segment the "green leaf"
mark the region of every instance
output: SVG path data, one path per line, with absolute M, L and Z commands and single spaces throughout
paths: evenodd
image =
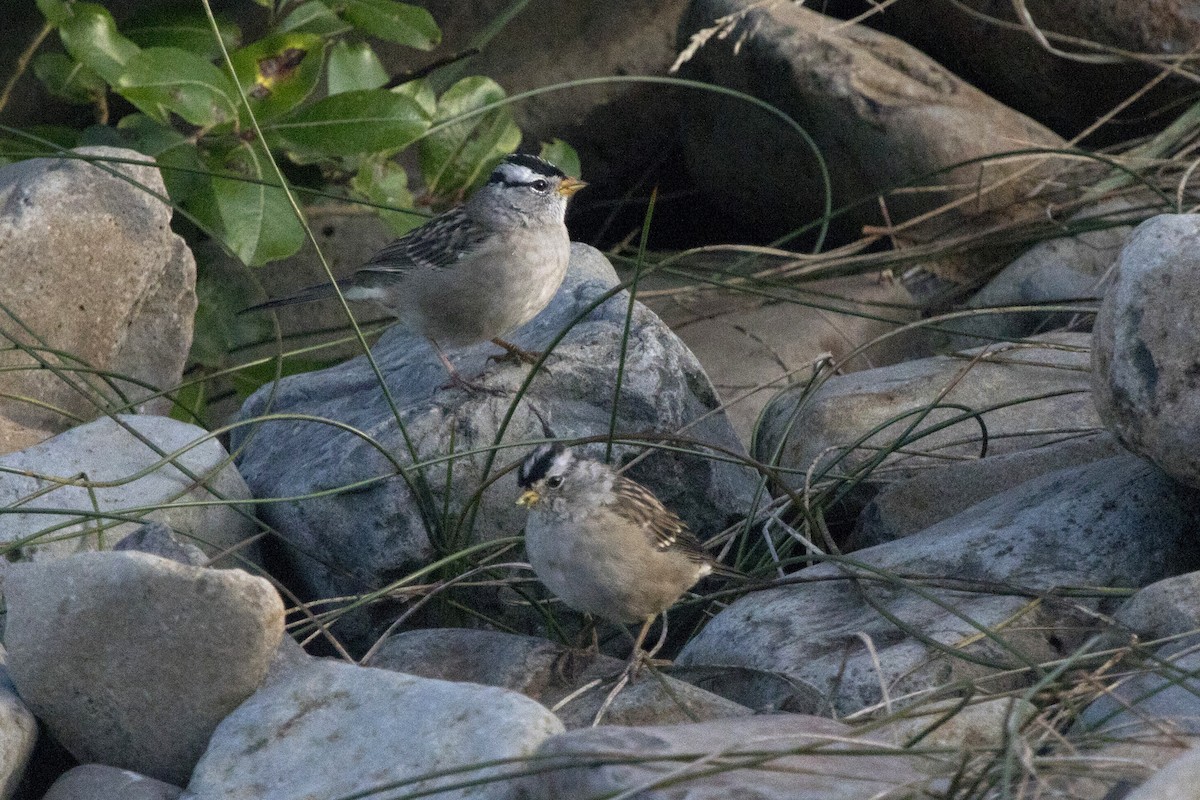
M 336 36 L 351 30 L 352 26 L 342 20 L 323 3 L 318 0 L 311 0 L 297 7 L 281 21 L 275 30 L 276 33 L 293 32 L 301 32 L 315 34 L 326 38 Z
M 540 157 L 556 165 L 568 175 L 575 178 L 581 178 L 581 165 L 579 157 L 574 148 L 566 142 L 555 137 L 549 142 L 541 143 Z
M 140 49 L 135 43 L 120 34 L 110 13 L 102 6 L 92 3 L 76 3 L 67 7 L 68 16 L 59 22 L 60 37 L 65 47 L 74 59 L 89 67 L 110 84 L 114 84 L 124 70 L 126 62 L 138 53 Z
M 70 17 L 71 13 L 67 0 L 37 0 L 37 7 L 50 23 L 58 25 Z
M 380 39 L 423 50 L 430 50 L 441 41 L 441 33 L 431 14 L 426 9 L 393 0 L 330 0 L 336 9 L 340 7 L 341 16 L 363 32 Z
M 305 240 L 305 234 L 282 188 L 255 182 L 212 176 L 205 186 L 190 199 L 186 207 L 245 264 L 255 266 L 290 256 L 299 250 Z M 227 154 L 216 154 L 205 161 L 213 172 L 233 172 L 255 181 L 277 182 L 277 178 L 261 144 L 242 142 L 237 149 Z
M 325 44 L 319 36 L 308 33 L 292 32 L 270 36 L 237 51 L 231 57 L 235 72 L 252 109 L 261 123 L 280 117 L 300 104 L 311 94 L 319 81 Z
M 351 44 L 340 40 L 333 47 L 330 53 L 328 68 L 328 93 L 331 95 L 349 91 L 378 88 L 388 82 L 388 75 L 378 57 L 368 43 L 364 42 Z
M 189 362 L 216 369 L 228 366 L 230 352 L 250 344 L 262 341 L 271 335 L 271 323 L 269 317 L 261 314 L 249 315 L 239 314 L 246 307 L 246 298 L 254 296 L 258 290 L 247 272 L 232 265 L 216 266 L 210 263 L 201 263 L 197 272 L 196 289 L 198 304 L 195 319 L 193 340 L 189 356 Z M 198 260 L 204 257 L 201 251 Z
M 272 138 L 284 147 L 304 155 L 347 156 L 361 153 L 392 152 L 405 148 L 429 127 L 429 119 L 414 100 L 385 90 L 376 89 L 347 92 L 327 97 L 272 125 L 270 131 Z
M 207 178 L 200 173 L 205 169 L 196 145 L 188 137 L 171 127 L 163 125 L 142 114 L 131 114 L 119 120 L 117 128 L 124 138 L 124 145 L 156 159 L 169 196 L 175 204 L 182 205 L 197 191 L 207 184 Z
M 428 191 L 436 197 L 457 199 L 475 185 L 482 183 L 496 163 L 520 144 L 521 132 L 513 120 L 511 110 L 505 105 L 488 112 L 455 122 L 430 134 L 420 142 L 420 164 Z M 503 99 L 506 95 L 500 86 L 488 78 L 477 76 L 463 79 L 452 86 L 440 98 L 434 124 L 452 120 L 466 113 Z
M 222 71 L 198 55 L 176 48 L 147 48 L 129 59 L 125 69 L 113 83 L 114 89 L 154 120 L 167 124 L 171 111 L 195 126 L 213 126 L 236 119 L 237 113 L 236 90 Z
M 364 160 L 357 173 L 351 180 L 351 188 L 367 201 L 400 209 L 412 209 L 413 198 L 408 188 L 407 174 L 402 167 L 388 157 L 373 157 Z M 427 218 L 421 214 L 376 208 L 376 212 L 396 236 L 401 236 L 425 222 Z
M 107 85 L 101 77 L 92 70 L 62 53 L 47 52 L 38 54 L 32 65 L 34 73 L 52 95 L 72 103 L 81 104 L 89 104 L 97 102 L 107 90 Z
M 389 90 L 393 93 L 408 97 L 414 100 L 431 120 L 436 113 L 437 105 L 437 99 L 436 94 L 428 79 L 419 79 L 406 82 Z
M 221 49 L 213 34 L 211 26 L 206 15 L 198 8 L 152 6 L 138 12 L 124 32 L 129 39 L 141 47 L 173 47 L 189 51 L 209 61 L 220 55 Z M 217 24 L 221 42 L 226 48 L 231 50 L 237 47 L 241 39 L 241 31 L 235 23 L 223 17 L 217 17 Z

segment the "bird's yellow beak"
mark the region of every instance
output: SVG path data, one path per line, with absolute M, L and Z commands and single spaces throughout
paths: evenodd
M 529 489 L 522 493 L 516 502 L 516 505 L 531 508 L 535 506 L 540 500 L 540 496 L 534 489 Z
M 560 195 L 566 197 L 571 196 L 588 185 L 586 182 L 572 177 L 566 177 L 561 182 L 557 190 Z

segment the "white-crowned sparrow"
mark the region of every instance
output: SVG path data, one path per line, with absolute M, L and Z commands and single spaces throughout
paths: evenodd
M 733 573 L 717 564 L 684 522 L 644 486 L 615 472 L 609 465 L 578 455 L 558 444 L 545 444 L 532 451 L 519 467 L 518 482 L 523 491 L 516 503 L 531 509 L 525 528 L 528 560 L 541 581 L 569 607 L 619 623 L 642 622 L 629 664 L 635 664 L 651 623 L 701 578 L 716 571 Z
M 499 338 L 529 321 L 548 304 L 561 284 L 569 260 L 570 244 L 564 221 L 568 200 L 586 183 L 570 177 L 548 161 L 528 154 L 513 154 L 504 159 L 465 204 L 442 213 L 384 248 L 350 278 L 339 282 L 347 300 L 371 300 L 395 316 L 404 327 L 429 339 L 455 384 L 466 385 L 442 350 L 442 345 L 464 345 L 490 339 L 516 356 L 524 352 Z M 323 284 L 247 309 L 252 311 L 317 300 L 334 294 L 333 285 Z

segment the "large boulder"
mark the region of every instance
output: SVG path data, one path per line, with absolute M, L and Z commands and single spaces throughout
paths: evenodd
M 1018 149 L 1064 147 L 1064 141 L 1040 124 L 1000 104 L 900 40 L 856 24 L 843 23 L 797 3 L 758 3 L 751 0 L 693 0 L 680 23 L 679 47 L 700 43 L 679 74 L 766 100 L 792 118 L 812 137 L 813 146 L 784 121 L 738 98 L 712 92 L 693 92 L 684 111 L 684 144 L 690 171 L 698 186 L 724 210 L 750 226 L 780 234 L 822 217 L 826 191 L 813 145 L 829 170 L 833 208 L 855 204 L 837 219 L 847 234 L 857 235 L 862 224 L 897 225 L 949 203 L 952 207 L 917 226 L 892 229 L 893 236 L 912 243 L 953 231 L 956 236 L 1041 210 L 1029 201 L 1054 166 L 1053 158 L 987 158 Z M 960 281 L 971 281 L 1011 251 L 993 246 L 941 266 L 926 258 L 921 265 Z M 877 203 L 856 202 L 886 192 L 886 217 Z
M 542 639 L 499 632 L 458 628 L 413 630 L 391 636 L 368 661 L 366 665 L 432 678 L 502 687 L 518 691 L 552 709 L 568 729 L 592 726 L 624 664 L 620 659 L 598 654 L 589 655 Z M 750 709 L 673 678 L 648 675 L 627 685 L 607 706 L 601 720 L 608 725 L 654 725 L 751 715 Z
M 150 159 L 134 151 L 105 147 L 77 148 L 74 158 L 28 160 L 0 168 L 0 301 L 13 317 L 4 324 L 5 336 L 24 347 L 0 352 L 0 391 L 5 397 L 0 413 L 21 425 L 61 432 L 79 419 L 91 419 L 107 410 L 133 410 L 159 390 L 178 385 L 189 350 L 196 304 L 194 260 L 183 239 L 170 230 L 171 211 L 160 174 Z M 150 401 L 147 409 L 163 413 L 170 403 L 161 399 Z M 16 401 L 13 397 L 36 397 L 38 404 Z M 146 164 L 117 163 L 108 159 L 133 159 Z M 75 369 L 82 364 L 97 373 Z
M 204 429 L 165 417 L 142 415 L 120 415 L 87 423 L 20 452 L 0 456 L 0 504 L 11 511 L 0 516 L 0 541 L 8 561 L 57 559 L 73 553 L 113 547 L 138 528 L 142 520 L 160 522 L 211 557 L 226 553 L 223 566 L 256 557 L 256 547 L 245 542 L 257 532 L 249 491 L 223 446 Z
M 1089 395 L 1089 335 L 1060 333 L 1041 336 L 1027 343 L 979 348 L 829 378 L 812 393 L 799 386 L 782 392 L 766 407 L 755 447 L 756 457 L 794 470 L 789 481 L 799 488 L 810 469 L 818 480 L 828 474 L 851 474 L 874 463 L 876 471 L 865 477 L 872 482 L 897 479 L 923 469 L 946 464 L 946 459 L 969 459 L 1015 452 L 1052 443 L 1067 435 L 1098 429 L 1100 424 Z
M 530 756 L 545 739 L 564 730 L 552 712 L 519 693 L 497 688 L 430 679 L 337 662 L 301 658 L 290 666 L 274 670 L 267 683 L 219 725 L 187 788 L 189 800 L 288 800 L 372 795 L 393 783 L 400 792 L 427 793 L 448 800 L 519 800 L 514 782 L 503 779 L 514 767 L 487 763 Z
M 441 388 L 448 378 L 427 342 L 397 327 L 387 331 L 372 350 L 406 431 L 407 441 L 373 371 L 363 356 L 324 371 L 292 377 L 260 390 L 246 402 L 231 444 L 240 451 L 239 467 L 257 498 L 308 498 L 260 505 L 261 513 L 291 546 L 296 572 L 307 592 L 319 597 L 339 597 L 374 590 L 469 543 L 514 536 L 522 529 L 525 514 L 513 504 L 518 492 L 514 474 L 500 471 L 523 457 L 534 440 L 607 435 L 610 426 L 629 296 L 622 291 L 592 310 L 564 336 L 519 400 L 516 392 L 530 376 L 529 365 L 487 363 L 498 348 L 488 344 L 461 348 L 450 354 L 462 374 L 475 377 L 493 393 Z M 737 453 L 742 449 L 697 360 L 652 312 L 635 303 L 614 429 L 624 435 L 673 433 Z M 755 484 L 754 473 L 735 464 L 680 452 L 659 452 L 629 471 L 702 534 L 715 533 L 748 511 Z M 576 243 L 565 282 L 547 309 L 509 338 L 523 348 L 539 351 L 618 283 L 611 266 L 596 250 Z M 371 622 L 361 615 L 342 619 L 341 635 L 361 644 Z M 431 464 L 400 478 L 396 466 L 414 464 L 410 443 L 418 461 Z M 459 526 L 483 486 L 473 527 Z M 519 614 L 514 603 L 496 604 L 489 611 Z M 617 459 L 641 452 L 641 448 L 617 447 Z M 386 612 L 378 614 L 380 626 L 392 622 Z M 283 418 L 254 422 L 269 413 Z
M 1066 586 L 1137 587 L 1199 566 L 1193 535 L 1197 496 L 1139 458 L 1126 454 L 1050 473 L 977 504 L 915 535 L 853 553 L 854 566 L 827 562 L 796 572 L 797 583 L 745 595 L 724 609 L 681 651 L 680 664 L 728 665 L 780 672 L 822 689 L 831 708 L 844 715 L 895 697 L 911 700 L 960 681 L 979 681 L 989 692 L 1015 688 L 1034 678 L 1024 668 L 1067 656 L 1082 644 L 1095 620 L 1087 609 L 1111 610 L 1094 598 L 1072 597 L 1057 600 L 1045 591 Z
M 1152 461 L 1180 481 L 1200 488 L 1200 399 L 1197 384 L 1200 374 L 1200 358 L 1197 354 L 1196 331 L 1200 325 L 1200 214 L 1158 215 L 1135 229 L 1119 258 L 1113 282 L 1106 293 L 1096 321 L 1092 381 L 1096 407 L 1103 422 L 1126 447 Z
M 241 571 L 192 567 L 142 553 L 95 552 L 44 563 L 15 565 L 9 572 L 4 587 L 8 613 L 5 634 L 12 678 L 21 696 L 54 736 L 80 761 L 123 767 L 176 785 L 185 783 L 218 723 L 259 687 L 283 636 L 284 605 L 270 582 Z

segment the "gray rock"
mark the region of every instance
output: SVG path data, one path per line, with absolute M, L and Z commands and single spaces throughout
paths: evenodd
M 490 76 L 512 94 L 571 80 L 596 76 L 665 75 L 675 57 L 674 32 L 687 0 L 629 0 L 619 3 L 535 0 L 514 16 L 505 0 L 476 0 L 468 5 L 452 0 L 425 0 L 421 6 L 428 8 L 443 30 L 443 44 L 429 58 L 457 53 L 476 43 L 481 31 L 493 29 L 498 19 L 506 21 L 478 55 L 450 70 L 451 74 Z M 667 87 L 614 81 L 529 97 L 510 107 L 528 142 L 544 141 L 561 136 L 579 151 L 586 178 L 598 185 L 616 181 L 633 186 L 674 141 L 680 106 L 687 100 Z M 396 49 L 391 64 L 385 48 L 381 54 L 391 74 L 412 68 L 404 52 Z
M 515 766 L 470 769 L 471 764 L 530 755 L 544 739 L 564 730 L 555 715 L 519 693 L 496 688 L 436 680 L 336 662 L 310 659 L 278 674 L 219 725 L 186 790 L 188 800 L 294 800 L 301 797 L 326 798 L 343 797 L 400 782 L 397 792 L 418 792 L 447 787 L 435 796 L 452 800 L 459 798 L 517 799 L 513 785 L 502 777 Z M 440 778 L 421 779 L 424 775 L 462 767 L 466 769 Z M 452 789 L 453 784 L 492 778 L 480 786 Z
M 1143 642 L 1195 632 L 1200 621 L 1200 572 L 1190 572 L 1161 580 L 1144 587 L 1125 603 L 1113 616 L 1116 621 L 1138 635 Z
M 1027 700 L 1007 697 L 985 698 L 965 702 L 954 698 L 901 709 L 878 720 L 866 722 L 863 736 L 887 742 L 898 747 L 909 747 L 918 737 L 922 747 L 956 748 L 968 752 L 1002 748 L 1009 739 L 1011 730 L 1019 730 L 1037 715 L 1039 708 Z
M 103 162 L 105 158 L 150 160 L 139 153 L 118 148 L 92 147 L 73 150 L 120 174 L 114 175 L 81 159 L 33 159 L 0 168 L 0 299 L 21 321 L 9 333 L 25 343 L 54 348 L 91 367 L 117 377 L 110 385 L 98 375 L 40 368 L 39 362 L 19 349 L 0 353 L 0 393 L 5 394 L 4 415 L 21 424 L 60 432 L 74 423 L 72 417 L 93 419 L 104 409 L 128 410 L 155 392 L 119 378 L 125 377 L 164 389 L 178 384 L 189 351 L 196 301 L 194 260 L 182 239 L 170 230 L 171 207 L 158 198 L 166 194 L 156 167 Z M 165 413 L 170 402 L 160 399 L 149 402 L 148 410 Z M 12 397 L 35 397 L 46 406 L 13 401 Z M 42 352 L 51 364 L 76 364 Z
M 680 71 L 681 76 L 744 92 L 773 104 L 802 126 L 819 148 L 831 176 L 834 209 L 884 191 L 888 218 L 875 203 L 859 203 L 839 218 L 847 233 L 858 235 L 863 224 L 892 226 L 961 198 L 972 198 L 898 235 L 924 241 L 952 229 L 959 235 L 1035 210 L 1029 199 L 1055 163 L 1050 158 L 1038 167 L 1023 159 L 972 161 L 1019 147 L 1063 147 L 1063 140 L 1040 124 L 994 101 L 908 44 L 860 25 L 843 23 L 795 3 L 760 4 L 750 0 L 693 0 L 680 23 L 678 45 L 684 48 L 696 33 L 712 28 L 716 19 L 729 18 L 734 24 L 708 39 Z M 781 233 L 822 216 L 825 190 L 812 150 L 794 129 L 741 99 L 700 91 L 689 94 L 684 116 L 684 145 L 689 171 L 696 183 L 720 208 L 746 225 Z M 937 267 L 927 258 L 922 266 L 960 278 L 974 278 L 1011 252 L 996 246 L 957 256 L 968 261 Z M 922 191 L 892 192 L 907 184 L 921 185 Z M 976 187 L 998 185 L 974 198 Z
M 854 550 L 879 544 L 919 532 L 986 499 L 1046 473 L 1118 455 L 1125 452 L 1110 434 L 1101 432 L 1048 445 L 927 470 L 885 487 L 863 509 L 845 549 Z
M 853 557 L 869 569 L 823 564 L 801 570 L 795 576 L 812 581 L 748 594 L 721 611 L 681 652 L 678 663 L 743 666 L 789 674 L 822 689 L 837 713 L 849 713 L 881 702 L 885 688 L 891 698 L 902 698 L 963 679 L 987 678 L 991 692 L 1023 685 L 1021 678 L 995 679 L 996 671 L 1062 657 L 1082 642 L 1093 621 L 1077 610 L 1097 604 L 1084 598 L 1031 603 L 1029 597 L 985 592 L 991 581 L 1035 591 L 1061 586 L 1139 586 L 1196 568 L 1198 559 L 1191 537 L 1197 505 L 1195 495 L 1140 459 L 1125 455 L 1051 473 L 996 496 L 913 536 L 856 552 Z M 945 651 L 907 631 L 916 631 L 949 648 Z M 879 658 L 877 663 L 861 636 L 869 637 Z M 984 637 L 977 625 L 989 628 L 997 638 Z M 954 592 L 958 580 L 974 591 Z M 831 579 L 860 575 L 858 583 Z M 875 570 L 897 577 L 893 583 Z M 938 581 L 917 576 L 943 576 Z
M 0 454 L 7 453 L 28 448 L 52 436 L 53 432 L 39 428 L 27 426 L 0 415 Z
M 1113 681 L 1106 691 L 1084 709 L 1072 731 L 1073 738 L 1098 737 L 1105 741 L 1116 739 L 1131 740 L 1177 736 L 1200 737 L 1200 680 L 1195 677 L 1200 668 L 1200 658 L 1196 638 L 1189 641 L 1166 646 L 1153 651 L 1141 650 L 1132 652 L 1122 662 L 1123 679 Z
M 76 767 L 63 774 L 51 787 L 42 800 L 176 800 L 182 792 L 181 788 L 134 772 L 100 764 L 88 764 Z
M 1125 800 L 1194 800 L 1198 797 L 1197 786 L 1200 782 L 1200 745 L 1193 748 L 1171 761 L 1131 793 L 1125 796 Z
M 1061 303 L 1065 301 L 1097 299 L 1103 295 L 1102 280 L 1117 258 L 1135 224 L 1145 218 L 1147 211 L 1124 198 L 1099 203 L 1069 217 L 1064 226 L 1079 233 L 1037 243 L 1009 264 L 968 300 L 967 308 Z M 1005 314 L 989 314 L 958 319 L 942 325 L 963 333 L 951 339 L 954 347 L 979 346 L 989 340 L 1016 339 L 1064 326 L 1073 316 L 1067 313 L 1020 312 Z
M 625 664 L 622 660 L 604 655 L 587 657 L 581 652 L 541 639 L 498 632 L 466 629 L 427 629 L 404 632 L 388 638 L 366 665 L 430 678 L 495 686 L 517 691 L 550 708 L 591 681 L 599 679 L 605 682 L 577 697 L 555 712 L 567 729 L 591 726 L 606 697 Z M 750 715 L 752 710 L 670 677 L 644 674 L 619 693 L 601 721 L 608 725 L 655 725 Z
M 987 454 L 994 455 L 1045 445 L 1069 435 L 1100 428 L 1089 394 L 1087 334 L 1060 334 L 1037 336 L 1037 344 L 1024 346 L 991 346 L 987 357 L 971 363 L 982 348 L 833 377 L 805 399 L 799 390 L 784 391 L 767 406 L 754 451 L 759 459 L 769 461 L 780 450 L 780 465 L 800 471 L 788 480 L 795 487 L 803 486 L 806 472 L 816 463 L 818 479 L 826 469 L 845 475 L 879 458 L 881 449 L 894 447 L 914 424 L 916 429 L 903 439 L 904 453 L 891 453 L 866 479 L 873 484 L 906 477 L 921 468 L 945 465 L 947 460 L 976 459 L 982 451 L 981 419 L 987 428 Z
M 864 275 L 805 283 L 803 288 L 819 294 L 828 304 L 817 307 L 799 302 L 772 301 L 750 293 L 733 290 L 698 290 L 693 282 L 655 274 L 639 285 L 655 292 L 644 300 L 696 355 L 722 400 L 728 404 L 726 412 L 743 442 L 750 442 L 760 412 L 780 389 L 792 383 L 804 383 L 812 374 L 814 363 L 826 357 L 845 359 L 853 349 L 886 333 L 894 334 L 897 322 L 914 321 L 919 317 L 907 293 L 897 282 Z M 892 335 L 842 364 L 845 371 L 866 369 L 931 354 L 931 339 L 920 329 L 906 335 Z M 732 259 L 728 257 L 699 265 L 691 259 L 687 264 L 729 270 Z M 895 304 L 882 320 L 878 304 Z M 845 309 L 837 314 L 829 305 Z M 846 299 L 831 302 L 829 296 Z
M 6 650 L 0 645 L 0 800 L 9 800 L 14 794 L 28 764 L 38 737 L 38 727 L 36 719 L 19 697 L 8 675 Z
M 12 677 L 22 697 L 50 731 L 77 759 L 123 767 L 175 784 L 185 782 L 217 724 L 259 686 L 283 634 L 283 603 L 269 582 L 238 570 L 218 570 L 187 566 L 143 553 L 95 552 L 44 563 L 14 565 L 4 586 L 8 610 L 5 638 Z
M 1093 139 L 1127 141 L 1134 130 L 1127 125 L 1152 109 L 1169 106 L 1189 95 L 1189 81 L 1179 75 L 1151 88 L 1146 82 L 1163 75 L 1153 63 L 1134 58 L 1106 60 L 1098 65 L 1051 50 L 1072 48 L 1056 34 L 1096 44 L 1085 48 L 1091 52 L 1118 52 L 1153 54 L 1162 59 L 1189 52 L 1200 40 L 1200 22 L 1189 3 L 1136 0 L 1086 0 L 1067 2 L 1056 0 L 1021 0 L 1020 7 L 1051 42 L 1051 48 L 1038 41 L 1016 15 L 1012 3 L 994 3 L 989 0 L 928 0 L 918 3 L 902 2 L 889 5 L 885 13 L 869 14 L 869 23 L 906 40 L 976 86 L 986 87 L 989 94 L 1071 137 L 1086 128 L 1120 104 L 1150 88 L 1143 101 L 1123 112 L 1121 121 L 1100 131 Z M 830 0 L 831 13 L 846 17 L 875 10 L 868 0 Z
M 431 494 L 425 520 L 420 506 L 389 459 L 412 463 L 393 415 L 364 357 L 336 367 L 285 379 L 276 387 L 265 387 L 249 399 L 241 412 L 244 421 L 265 413 L 304 413 L 342 422 L 373 437 L 383 451 L 361 437 L 327 424 L 295 420 L 269 421 L 236 429 L 232 446 L 241 449 L 239 465 L 256 498 L 299 496 L 373 480 L 352 492 L 261 506 L 261 515 L 307 558 L 297 557 L 296 570 L 308 592 L 318 597 L 343 596 L 377 588 L 445 553 L 444 548 L 515 535 L 522 529 L 525 514 L 514 505 L 517 489 L 513 472 L 499 479 L 483 494 L 473 530 L 441 530 L 444 506 L 455 522 L 483 481 L 486 451 L 454 458 L 451 486 L 447 487 L 447 464 L 440 461 L 424 472 Z M 489 344 L 461 348 L 451 355 L 461 373 L 503 392 L 502 396 L 440 389 L 447 377 L 427 343 L 395 327 L 375 345 L 374 354 L 400 410 L 408 434 L 421 459 L 440 459 L 451 453 L 491 447 L 516 392 L 531 371 L 527 365 L 486 363 L 498 349 Z M 525 456 L 524 442 L 543 439 L 545 422 L 556 437 L 604 435 L 609 430 L 619 349 L 628 301 L 624 292 L 604 303 L 565 336 L 518 405 L 502 439 L 515 448 L 499 450 L 491 474 Z M 698 362 L 656 316 L 638 304 L 634 311 L 616 429 L 628 433 L 685 431 L 687 437 L 737 451 L 741 448 L 725 416 L 711 413 L 718 401 Z M 756 479 L 747 469 L 701 457 L 661 451 L 628 473 L 657 491 L 661 499 L 702 534 L 719 531 L 748 509 Z M 575 243 L 566 281 L 548 308 L 509 339 L 526 349 L 545 349 L 559 331 L 617 282 L 611 266 L 597 250 Z M 344 617 L 337 630 L 350 643 L 366 644 L 372 622 L 361 615 Z M 515 606 L 493 602 L 489 607 L 496 611 Z M 631 448 L 617 448 L 618 457 L 636 452 Z
M 1096 319 L 1092 382 L 1097 410 L 1106 425 L 1127 448 L 1151 460 L 1181 482 L 1200 487 L 1200 457 L 1194 445 L 1200 436 L 1200 404 L 1197 400 L 1196 309 L 1200 307 L 1200 253 L 1195 245 L 1200 238 L 1200 215 L 1162 215 L 1146 221 L 1135 230 L 1117 262 L 1117 271 Z
M 210 555 L 236 549 L 220 563 L 225 566 L 256 558 L 256 547 L 238 544 L 257 533 L 252 504 L 187 505 L 222 498 L 233 501 L 247 501 L 251 494 L 221 444 L 201 428 L 164 417 L 122 414 L 115 419 L 105 418 L 82 425 L 26 450 L 0 457 L 0 464 L 8 470 L 0 475 L 0 506 L 11 509 L 0 517 L 0 542 L 5 545 L 7 560 L 45 560 L 90 550 L 111 548 L 146 520 L 160 521 Z M 131 521 L 106 520 L 42 513 L 38 509 L 76 509 L 82 514 L 102 513 L 132 517 Z M 102 486 L 64 485 L 52 479 L 76 480 L 83 474 L 91 481 L 111 483 Z M 174 466 L 155 467 L 166 456 L 178 452 Z M 195 487 L 193 478 L 179 468 L 206 480 L 209 490 Z
M 611 726 L 572 731 L 549 739 L 537 754 L 550 759 L 547 766 L 560 766 L 530 778 L 530 796 L 543 800 L 573 800 L 612 796 L 637 788 L 638 800 L 856 800 L 883 797 L 921 797 L 929 779 L 918 770 L 929 765 L 926 758 L 897 750 L 895 755 L 860 752 L 888 748 L 875 739 L 854 740 L 853 728 L 830 719 L 792 714 L 780 714 L 688 724 L 635 728 Z M 858 753 L 839 753 L 858 748 Z
M 205 566 L 209 559 L 201 549 L 189 543 L 180 541 L 166 525 L 160 522 L 150 522 L 140 527 L 117 543 L 113 550 L 118 551 L 135 551 L 157 556 L 192 566 Z

